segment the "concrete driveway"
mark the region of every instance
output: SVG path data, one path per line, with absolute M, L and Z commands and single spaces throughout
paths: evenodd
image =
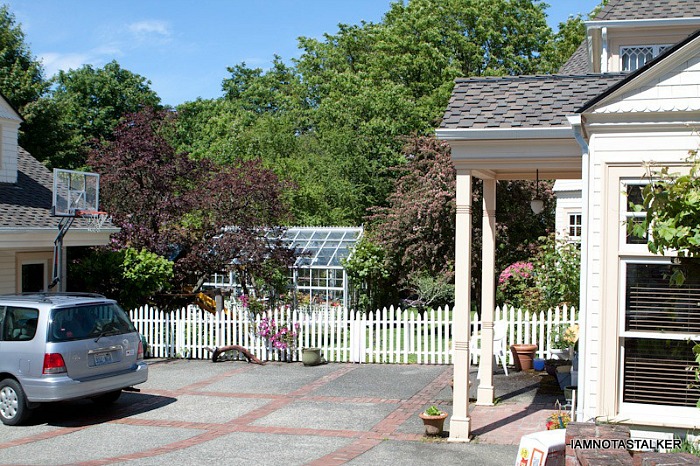
M 451 413 L 451 388 L 452 366 L 329 364 L 307 368 L 299 363 L 271 363 L 261 366 L 238 361 L 222 362 L 175 360 L 150 360 L 149 381 L 139 386 L 141 393 L 125 393 L 113 407 L 101 408 L 88 401 L 58 403 L 40 408 L 25 426 L 11 427 L 0 425 L 0 464 L 159 465 L 165 464 L 212 465 L 312 465 L 361 464 L 383 465 L 412 464 L 509 465 L 514 463 L 520 435 L 542 429 L 558 393 L 542 390 L 542 374 L 526 373 L 495 376 L 499 404 L 493 407 L 475 407 L 471 412 L 474 441 L 465 444 L 424 437 L 422 422 L 416 415 L 432 403 Z

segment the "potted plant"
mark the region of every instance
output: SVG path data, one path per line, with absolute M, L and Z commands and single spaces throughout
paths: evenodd
M 533 361 L 538 347 L 534 344 L 513 344 L 509 346 L 514 359 L 516 370 L 531 370 L 533 367 Z
M 300 335 L 300 328 L 299 324 L 289 325 L 283 322 L 279 323 L 273 318 L 264 317 L 259 321 L 257 335 L 265 339 L 268 347 L 268 352 L 277 351 L 280 359 L 291 363 L 293 354 L 297 347 L 297 342 Z
M 439 409 L 436 405 L 432 405 L 423 412 L 418 415 L 423 421 L 426 435 L 433 436 L 437 436 L 442 434 L 443 430 L 444 420 L 448 417 L 448 413 Z
M 321 348 L 302 348 L 302 362 L 304 366 L 314 366 L 319 365 L 324 363 L 325 361 L 321 354 Z
M 578 325 L 576 325 L 576 336 L 575 341 L 572 326 L 573 325 L 561 324 L 552 327 L 552 331 L 549 336 L 549 353 L 552 358 L 561 361 L 571 359 L 573 351 L 573 346 L 578 338 Z
M 566 429 L 567 425 L 571 422 L 571 418 L 569 414 L 561 410 L 560 402 L 556 401 L 557 411 L 549 416 L 548 417 L 546 423 L 546 429 L 549 430 L 562 429 Z

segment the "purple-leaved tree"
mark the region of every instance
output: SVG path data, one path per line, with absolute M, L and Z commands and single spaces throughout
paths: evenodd
M 254 160 L 225 165 L 206 160 L 193 160 L 185 153 L 176 153 L 166 137 L 171 133 L 174 114 L 148 108 L 138 113 L 127 115 L 115 130 L 113 140 L 90 154 L 88 164 L 101 175 L 101 204 L 122 231 L 114 237 L 115 247 L 143 248 L 172 260 L 174 264 L 174 290 L 198 290 L 206 277 L 233 264 L 249 277 L 265 280 L 275 267 L 284 267 L 291 262 L 292 253 L 275 239 L 266 238 L 265 232 L 284 222 L 288 212 L 281 196 L 284 186 L 274 173 Z

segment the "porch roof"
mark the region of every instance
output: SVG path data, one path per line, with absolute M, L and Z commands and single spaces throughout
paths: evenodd
M 581 178 L 581 151 L 567 117 L 575 114 L 576 110 L 624 78 L 625 74 L 589 74 L 575 76 L 559 75 L 474 78 L 457 80 L 441 125 L 436 132 L 438 138 L 449 141 L 452 149 L 452 159 L 458 171 L 469 172 L 481 178 L 508 179 L 535 179 L 537 168 L 541 179 Z
M 566 116 L 574 114 L 576 109 L 603 92 L 610 86 L 624 78 L 624 74 L 588 74 L 575 76 L 563 75 L 549 75 L 465 78 L 456 80 L 452 95 L 439 129 L 472 129 L 569 127 Z

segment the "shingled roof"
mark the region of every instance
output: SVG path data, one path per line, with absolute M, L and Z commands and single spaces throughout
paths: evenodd
M 559 70 L 559 74 L 568 75 L 580 75 L 589 73 L 591 69 L 591 65 L 589 60 L 587 46 L 587 42 L 584 40 L 567 61 Z
M 696 0 L 610 0 L 606 6 L 593 19 L 597 21 L 608 20 L 631 20 L 654 19 L 664 18 L 667 19 L 677 18 L 700 17 L 700 1 Z
M 7 229 L 54 229 L 58 230 L 59 219 L 51 216 L 53 176 L 47 168 L 22 148 L 18 146 L 18 177 L 16 183 L 0 183 L 0 230 Z M 84 220 L 76 219 L 73 228 L 86 228 L 87 226 Z M 112 224 L 108 222 L 108 226 L 113 228 Z
M 567 115 L 573 115 L 576 109 L 603 92 L 609 87 L 624 78 L 626 74 L 590 74 L 575 76 L 554 75 L 475 78 L 457 79 L 440 128 L 445 129 L 533 128 L 538 127 L 561 127 L 568 126 Z

